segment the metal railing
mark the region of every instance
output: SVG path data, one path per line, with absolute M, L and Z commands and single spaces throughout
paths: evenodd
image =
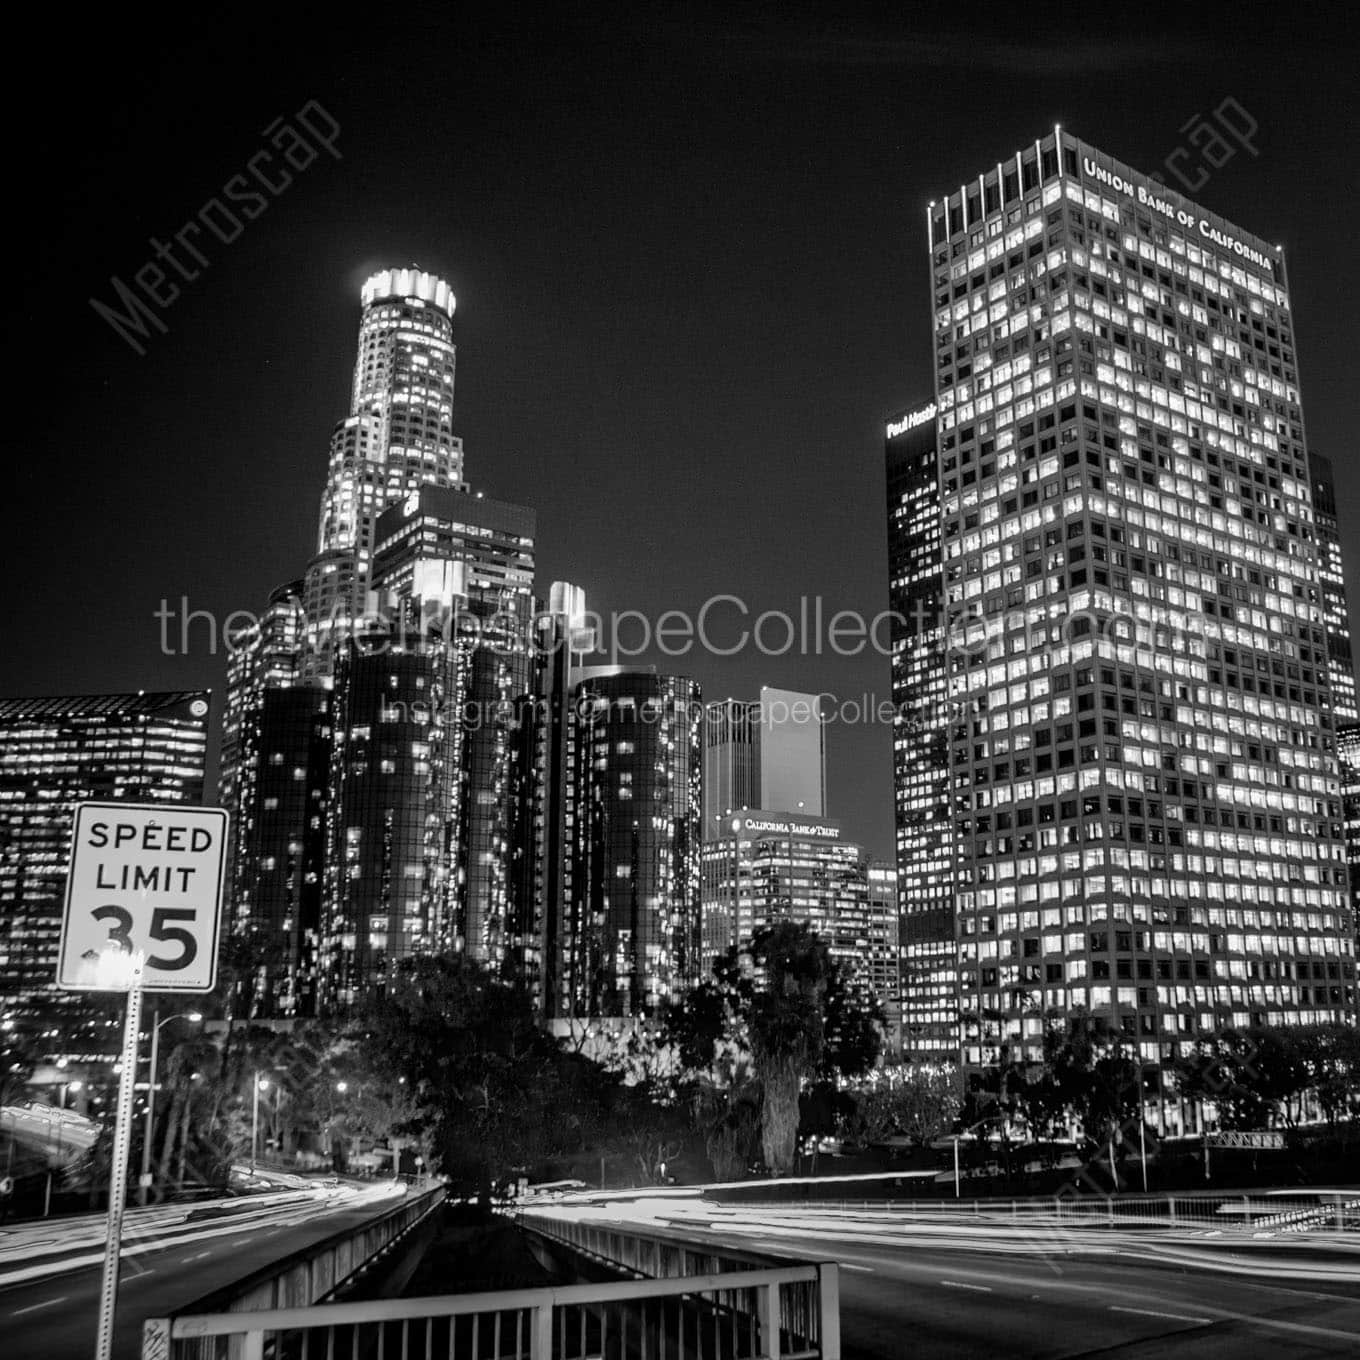
M 470 1357 L 474 1360 L 712 1360 L 840 1360 L 837 1266 L 808 1265 L 746 1270 L 662 1280 L 644 1279 L 537 1289 L 275 1309 L 245 1313 L 190 1314 L 175 1318 L 143 1349 L 144 1360 L 264 1360 L 265 1355 L 292 1360 L 333 1360 L 338 1356 Z M 803 1300 L 791 1327 L 790 1299 Z
M 172 1353 L 169 1343 L 177 1325 L 197 1314 L 212 1317 L 303 1307 L 318 1303 L 358 1277 L 441 1206 L 447 1195 L 441 1184 L 422 1192 L 406 1192 L 395 1206 L 373 1218 L 341 1230 L 281 1261 L 275 1262 L 187 1306 L 175 1317 L 147 1318 L 143 1331 L 143 1358 L 157 1360 Z M 183 1349 L 174 1354 L 198 1357 L 241 1354 L 239 1348 L 226 1351 Z
M 560 1217 L 549 1212 L 521 1211 L 514 1216 L 519 1227 L 562 1245 L 601 1264 L 641 1278 L 659 1279 L 750 1270 L 789 1263 L 762 1253 L 744 1252 L 736 1247 L 707 1245 L 679 1237 L 573 1217 Z
M 1289 1195 L 1234 1193 L 1159 1195 L 1062 1195 L 1016 1199 L 831 1200 L 748 1202 L 741 1207 L 775 1214 L 786 1208 L 802 1214 L 824 1211 L 857 1212 L 869 1217 L 914 1218 L 971 1218 L 984 1221 L 1061 1223 L 1097 1227 L 1172 1226 L 1202 1225 L 1222 1229 L 1253 1230 L 1360 1229 L 1360 1191 L 1318 1192 Z

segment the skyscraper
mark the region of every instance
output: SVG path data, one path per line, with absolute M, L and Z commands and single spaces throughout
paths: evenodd
M 233 925 L 257 958 L 248 1010 L 263 1018 L 345 1009 L 411 954 L 460 950 L 503 974 L 539 968 L 543 927 L 533 895 L 536 871 L 523 707 L 535 683 L 534 513 L 467 491 L 461 442 L 452 432 L 455 361 L 452 294 L 444 281 L 414 268 L 377 272 L 365 282 L 349 413 L 333 431 L 315 554 L 302 581 L 276 591 L 261 619 L 233 638 L 223 745 L 222 800 L 237 817 L 231 872 Z
M 305 584 L 306 638 L 302 672 L 308 677 L 328 675 L 333 667 L 334 642 L 367 613 L 378 515 L 423 485 L 463 487 L 463 443 L 452 431 L 456 352 L 452 337 L 455 299 L 446 282 L 414 268 L 381 271 L 368 278 L 361 291 L 362 311 L 349 414 L 337 424 L 331 438 L 327 480 L 321 502 L 316 555 L 308 565 Z
M 203 802 L 209 691 L 0 699 L 0 1003 L 7 1009 L 46 1011 L 54 998 L 57 959 L 75 805 L 91 800 L 195 805 Z
M 1319 555 L 1318 574 L 1324 620 L 1333 714 L 1338 724 L 1354 724 L 1360 721 L 1351 643 L 1344 569 L 1333 475 L 1330 460 L 1310 453 L 1309 460 Z
M 574 696 L 575 747 L 574 798 L 571 827 L 571 877 L 559 929 L 560 980 L 554 983 L 560 1014 L 572 1018 L 646 1015 L 677 999 L 698 978 L 700 947 L 700 871 L 703 716 L 699 686 L 691 680 L 640 669 L 609 666 L 583 668 Z
M 818 696 L 762 685 L 758 710 L 760 723 L 759 804 L 764 809 L 790 809 L 815 818 L 826 815 L 825 732 Z
M 950 745 L 951 723 L 947 645 L 950 633 L 944 610 L 944 587 L 935 403 L 918 406 L 886 424 L 887 507 L 889 531 L 889 599 L 892 618 L 891 679 L 894 708 L 893 755 L 895 798 L 895 843 L 900 914 L 901 1043 L 903 1056 L 912 1061 L 937 1062 L 956 1057 L 959 1049 L 958 949 L 956 943 L 954 813 Z
M 219 802 L 230 814 L 226 869 L 226 915 L 237 958 L 235 1008 L 256 1019 L 290 1018 L 309 1013 L 314 1003 L 314 968 L 328 765 L 329 695 L 317 682 L 299 682 L 305 623 L 301 579 L 276 587 L 260 616 L 230 634 L 218 788 Z
M 705 713 L 703 782 L 704 788 L 704 837 L 714 834 L 724 816 L 733 810 L 760 805 L 760 715 L 759 704 L 730 698 L 707 703 Z
M 897 868 L 895 863 L 871 860 L 868 866 L 868 899 L 867 944 L 863 954 L 868 986 L 881 1004 L 885 1020 L 885 1055 L 900 1060 L 903 1055 L 902 1033 L 901 928 Z
M 319 998 L 324 1012 L 343 1011 L 389 980 L 392 968 L 407 957 L 459 949 L 458 796 L 462 756 L 460 712 L 466 663 L 462 639 L 431 630 L 385 628 L 346 641 L 336 652 L 320 935 Z
M 454 805 L 430 814 L 457 823 L 452 829 L 456 860 L 452 867 L 458 899 L 455 945 L 491 967 L 518 969 L 515 956 L 530 925 L 512 918 L 510 881 L 516 801 L 520 795 L 514 771 L 518 704 L 534 687 L 534 566 L 535 516 L 532 510 L 451 488 L 426 485 L 380 516 L 372 580 L 379 603 L 418 602 L 426 628 L 434 621 L 457 642 L 462 669 L 458 681 L 458 706 L 446 718 L 459 724 L 456 784 L 449 792 Z
M 573 851 L 577 811 L 577 751 L 581 733 L 575 696 L 583 657 L 593 649 L 595 637 L 589 625 L 584 590 L 567 582 L 553 582 L 536 620 L 536 677 L 533 692 L 520 701 L 516 771 L 520 786 L 520 833 L 513 838 L 515 893 L 522 917 L 531 922 L 539 942 L 536 958 L 528 961 L 529 984 L 542 1011 L 551 1020 L 572 1014 L 572 953 L 575 937 L 571 928 L 576 862 Z
M 876 993 L 887 1012 L 894 1004 L 897 977 L 895 884 L 886 901 L 881 876 L 870 889 L 870 858 L 861 846 L 843 837 L 840 822 L 798 813 L 747 810 L 732 813 L 726 823 L 705 841 L 702 853 L 707 954 L 711 957 L 748 943 L 761 929 L 785 920 L 806 924 L 823 939 L 845 978 Z M 710 913 L 728 924 L 727 938 L 707 934 Z
M 1196 1037 L 1225 1027 L 1351 1019 L 1355 1013 L 1354 934 L 1347 891 L 1318 543 L 1284 259 L 1276 248 L 1058 129 L 931 205 L 928 226 L 936 366 L 937 471 L 946 613 L 967 609 L 948 652 L 956 923 L 965 1063 L 992 1062 L 1001 1044 L 1037 1058 L 1045 1010 L 1084 1007 L 1110 1017 L 1136 1042 L 1143 1062 L 1163 1066 Z

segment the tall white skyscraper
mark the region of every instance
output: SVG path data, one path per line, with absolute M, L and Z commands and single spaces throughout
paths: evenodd
M 378 515 L 424 484 L 463 489 L 463 443 L 452 431 L 456 352 L 451 333 L 456 299 L 443 279 L 415 269 L 396 269 L 377 272 L 363 284 L 359 341 L 349 415 L 337 424 L 331 437 L 327 480 L 321 499 L 317 553 L 307 567 L 304 599 L 307 623 L 303 672 L 306 677 L 329 676 L 333 670 L 335 643 L 347 635 L 349 623 L 367 613 Z
M 935 365 L 934 496 L 938 496 L 939 569 L 948 702 L 935 708 L 936 668 L 920 670 L 918 702 L 925 731 L 939 729 L 950 778 L 950 866 L 960 1007 L 957 1049 L 968 1067 L 996 1062 L 999 1051 L 1038 1058 L 1045 1012 L 1085 1008 L 1111 1019 L 1135 1043 L 1142 1062 L 1165 1070 L 1196 1038 L 1229 1027 L 1354 1020 L 1354 933 L 1347 890 L 1319 536 L 1308 464 L 1290 297 L 1281 250 L 1057 128 L 935 201 L 928 214 Z

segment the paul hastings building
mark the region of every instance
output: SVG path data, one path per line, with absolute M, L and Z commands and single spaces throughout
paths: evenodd
M 889 497 L 895 593 L 905 591 L 910 557 L 936 552 L 943 611 L 936 664 L 894 662 L 898 702 L 928 713 L 925 727 L 910 738 L 926 768 L 898 759 L 899 855 L 921 838 L 920 808 L 947 807 L 949 827 L 928 844 L 949 849 L 950 864 L 918 887 L 921 909 L 936 908 L 942 882 L 952 902 L 958 992 L 957 1053 L 972 1068 L 995 1060 L 1000 1046 L 1037 1059 L 1045 1011 L 1085 1008 L 1112 1018 L 1150 1064 L 1165 1064 L 1197 1037 L 1232 1026 L 1354 1020 L 1355 971 L 1315 522 L 1287 280 L 1281 251 L 1056 128 L 929 207 L 936 411 L 914 474 Z M 904 926 L 909 924 L 913 866 L 903 863 Z M 917 514 L 935 497 L 938 533 Z M 932 986 L 948 991 L 947 969 L 937 959 Z M 947 760 L 947 805 L 938 781 Z M 931 593 L 926 568 L 915 592 Z

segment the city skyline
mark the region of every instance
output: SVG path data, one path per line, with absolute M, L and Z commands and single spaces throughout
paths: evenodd
M 0 1292 L 15 1353 L 109 1359 L 335 1351 L 571 1360 L 689 1352 L 704 1360 L 899 1360 L 900 1353 L 1085 1357 L 1359 1353 L 1360 1113 L 1360 519 L 1355 22 L 1274 6 L 1201 11 L 769 4 L 462 6 L 416 0 L 384 15 L 240 16 L 21 15 L 14 46 L 32 69 L 10 155 L 16 213 L 34 216 L 16 275 L 7 546 L 18 583 L 0 662 Z
M 1199 83 L 1182 78 L 1204 49 L 1192 32 L 1155 55 L 1124 39 L 1070 57 L 1099 65 L 1111 99 L 1027 79 L 1026 55 L 980 29 L 973 45 L 987 68 L 974 101 L 937 127 L 907 87 L 950 77 L 934 39 L 858 29 L 862 51 L 787 20 L 737 31 L 712 22 L 692 41 L 667 24 L 642 35 L 624 24 L 618 55 L 594 49 L 592 28 L 485 37 L 481 59 L 453 56 L 461 105 L 437 157 L 423 135 L 435 111 L 375 119 L 375 95 L 344 79 L 345 62 L 307 88 L 267 63 L 258 104 L 235 126 L 186 106 L 183 128 L 150 136 L 158 171 L 106 145 L 90 182 L 126 176 L 129 195 L 104 195 L 106 232 L 73 270 L 35 270 L 28 311 L 41 329 L 61 322 L 79 360 L 52 397 L 52 434 L 80 470 L 54 502 L 34 469 L 16 488 L 17 553 L 63 514 L 85 546 L 32 585 L 19 606 L 35 650 L 0 670 L 5 692 L 206 686 L 222 695 L 223 655 L 207 656 L 201 628 L 188 657 L 161 657 L 155 611 L 163 599 L 225 614 L 250 607 L 295 573 L 314 541 L 316 437 L 344 406 L 352 292 L 369 267 L 418 264 L 448 279 L 459 298 L 459 343 L 466 357 L 455 418 L 489 496 L 539 507 L 541 576 L 579 581 L 604 608 L 690 608 L 742 577 L 757 611 L 823 593 L 828 605 L 872 612 L 884 604 L 878 480 L 880 421 L 909 398 L 929 356 L 913 320 L 928 287 L 919 254 L 924 203 L 955 177 L 1058 121 L 1147 171 L 1188 142 L 1180 126 L 1233 96 L 1261 127 L 1253 146 L 1212 171 L 1198 198 L 1286 244 L 1301 330 L 1301 372 L 1315 451 L 1334 460 L 1343 534 L 1359 521 L 1344 436 L 1345 236 L 1354 186 L 1336 174 L 1339 82 L 1298 57 L 1272 51 L 1262 30 L 1241 38 L 1232 62 Z M 339 161 L 323 153 L 235 244 L 208 250 L 212 263 L 163 316 L 169 330 L 136 355 L 88 306 L 147 259 L 147 236 L 165 237 L 250 156 L 267 124 L 312 98 L 339 123 Z M 890 848 L 890 763 L 882 733 L 860 723 L 828 733 L 829 799 L 879 855 Z M 887 665 L 879 658 L 701 658 L 705 693 L 755 694 L 760 685 L 887 694 Z M 80 649 L 56 626 L 94 557 L 120 562 Z M 556 51 L 589 51 L 615 75 L 610 103 L 559 84 L 549 58 Z M 124 544 L 106 510 L 135 500 L 157 533 L 144 544 Z M 540 122 L 549 109 L 583 114 L 602 141 L 600 152 Z M 73 253 L 75 217 L 44 239 L 39 263 Z M 220 513 L 267 488 L 256 523 Z M 769 127 L 747 129 L 737 114 L 753 98 L 769 109 Z M 173 100 L 180 77 L 167 70 L 145 98 Z M 431 194 L 432 171 L 453 155 L 452 187 Z M 535 482 L 547 467 L 570 469 L 544 498 Z M 227 63 L 208 60 L 196 79 L 224 81 Z M 140 207 L 124 221 L 106 205 L 131 197 Z M 90 95 L 122 100 L 91 70 Z M 682 512 L 648 518 L 653 496 Z M 811 64 L 822 73 L 809 92 L 797 75 Z M 649 83 L 659 61 L 680 75 Z M 782 525 L 809 527 L 795 546 Z

